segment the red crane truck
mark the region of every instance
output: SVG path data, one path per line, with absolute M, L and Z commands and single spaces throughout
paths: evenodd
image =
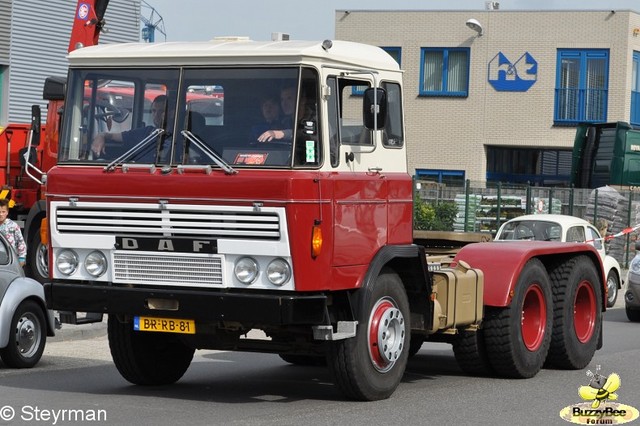
M 41 220 L 46 216 L 44 196 L 42 189 L 42 175 L 56 164 L 61 112 L 64 102 L 64 88 L 65 78 L 52 77 L 46 79 L 43 89 L 43 99 L 48 101 L 46 126 L 40 126 L 41 113 L 39 106 L 33 106 L 32 123 L 8 123 L 4 128 L 0 128 L 0 179 L 0 186 L 11 188 L 8 194 L 15 203 L 11 211 L 11 218 L 21 224 L 28 248 L 27 265 L 28 275 L 44 283 L 48 276 L 47 251 L 40 239 L 40 230 Z M 68 50 L 70 52 L 81 47 L 96 45 L 104 24 L 103 16 L 110 0 L 78 0 Z
M 181 379 L 197 349 L 273 352 L 292 364 L 327 363 L 337 386 L 349 399 L 376 400 L 389 397 L 400 383 L 408 358 L 427 340 L 452 343 L 457 362 L 468 373 L 520 378 L 533 377 L 545 364 L 568 369 L 583 369 L 602 344 L 602 319 L 606 289 L 598 253 L 588 244 L 543 242 L 477 243 L 464 246 L 452 260 L 431 259 L 412 234 L 413 188 L 407 169 L 401 69 L 387 53 L 376 47 L 344 41 L 252 41 L 242 38 L 220 38 L 208 42 L 110 45 L 85 48 L 71 52 L 64 116 L 57 164 L 47 173 L 47 194 L 50 282 L 44 285 L 50 309 L 73 312 L 62 319 L 73 323 L 81 312 L 108 314 L 108 338 L 114 363 L 124 379 L 139 385 L 166 385 Z M 97 104 L 103 89 L 126 86 L 134 96 L 128 108 L 111 108 L 109 114 L 131 117 L 130 132 L 96 134 L 105 110 Z M 216 87 L 225 101 L 217 107 L 195 110 L 188 102 L 188 95 L 206 87 Z M 162 126 L 152 126 L 146 95 L 152 89 L 166 95 Z M 280 119 L 268 124 L 262 119 L 260 101 L 280 93 Z M 251 330 L 264 332 L 258 339 Z

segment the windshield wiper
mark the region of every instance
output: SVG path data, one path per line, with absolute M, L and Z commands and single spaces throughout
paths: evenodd
M 152 141 L 165 132 L 165 130 L 161 128 L 156 128 L 146 137 L 141 141 L 121 155 L 106 166 L 105 165 L 104 171 L 113 171 L 116 167 L 120 165 L 138 153 L 144 148 Z
M 224 170 L 225 174 L 235 174 L 239 172 L 233 168 L 217 153 L 210 147 L 190 131 L 188 130 L 182 130 L 181 134 L 194 144 L 205 154 L 219 167 Z

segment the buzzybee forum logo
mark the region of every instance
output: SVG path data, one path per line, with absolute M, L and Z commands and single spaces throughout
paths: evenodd
M 578 390 L 578 394 L 585 402 L 576 404 L 563 408 L 559 414 L 561 418 L 569 422 L 586 425 L 615 425 L 627 423 L 637 419 L 640 414 L 637 408 L 618 402 L 618 391 L 621 387 L 621 377 L 616 373 L 612 373 L 607 376 L 600 374 L 600 365 L 597 365 L 595 374 L 589 370 L 586 374 L 589 379 L 589 384 L 579 386 Z

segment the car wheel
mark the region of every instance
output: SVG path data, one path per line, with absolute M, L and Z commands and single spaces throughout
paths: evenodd
M 40 359 L 43 353 L 46 341 L 46 324 L 43 310 L 36 302 L 29 300 L 25 300 L 17 308 L 12 318 L 8 345 L 4 348 L 0 349 L 0 356 L 6 365 L 13 368 L 30 368 L 36 365 Z
M 607 277 L 607 289 L 608 293 L 607 300 L 607 307 L 613 307 L 615 304 L 618 296 L 619 280 L 617 275 L 614 271 L 610 271 Z
M 626 312 L 627 318 L 632 322 L 640 322 L 640 310 L 638 309 L 633 309 L 628 307 L 627 306 L 625 310 Z

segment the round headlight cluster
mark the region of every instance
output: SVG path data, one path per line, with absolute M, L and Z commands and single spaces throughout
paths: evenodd
M 104 274 L 107 269 L 107 260 L 103 253 L 99 251 L 93 251 L 85 258 L 84 265 L 85 270 L 92 276 L 97 278 Z
M 251 284 L 258 278 L 259 268 L 257 262 L 253 259 L 248 257 L 244 257 L 237 260 L 234 270 L 235 277 L 243 284 Z
M 634 257 L 630 265 L 630 269 L 633 273 L 638 274 L 640 274 L 640 256 L 635 256 L 637 257 Z
M 237 280 L 244 284 L 250 285 L 257 281 L 260 271 L 260 267 L 255 259 L 248 257 L 242 257 L 235 262 L 234 273 Z M 291 266 L 283 259 L 278 258 L 271 261 L 268 265 L 265 272 L 266 277 L 271 284 L 279 287 L 287 283 L 291 278 Z
M 74 251 L 70 250 L 64 250 L 59 253 L 56 259 L 56 266 L 59 271 L 64 275 L 68 276 L 73 274 L 77 270 L 78 264 L 78 256 Z
M 287 283 L 291 277 L 291 269 L 289 265 L 285 260 L 281 259 L 274 259 L 268 266 L 266 272 L 269 281 L 273 284 L 277 286 L 281 286 Z

